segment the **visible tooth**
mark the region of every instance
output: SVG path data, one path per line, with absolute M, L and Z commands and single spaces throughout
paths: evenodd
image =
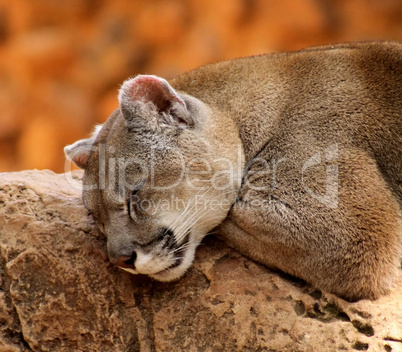
M 128 268 L 119 267 L 122 269 L 132 274 L 138 274 L 135 270 Z

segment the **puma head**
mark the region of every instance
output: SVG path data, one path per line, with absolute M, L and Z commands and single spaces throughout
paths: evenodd
M 155 76 L 141 75 L 124 82 L 118 94 L 119 107 L 102 126 L 98 127 L 90 138 L 81 140 L 65 148 L 66 156 L 85 171 L 83 182 L 83 199 L 85 205 L 93 216 L 99 228 L 107 236 L 107 248 L 110 261 L 130 272 L 145 274 L 161 281 L 170 281 L 178 278 L 186 271 L 193 261 L 195 249 L 205 235 L 225 218 L 236 197 L 240 185 L 244 163 L 243 152 L 236 127 L 223 111 L 208 106 L 196 98 L 177 91 L 165 80 Z

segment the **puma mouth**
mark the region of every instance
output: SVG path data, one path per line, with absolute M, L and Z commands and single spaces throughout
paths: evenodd
M 165 269 L 153 274 L 149 274 L 148 276 L 149 276 L 155 280 L 163 282 L 167 282 L 176 280 L 182 276 L 185 272 L 187 269 L 187 267 L 182 267 L 183 260 L 180 259 L 180 261 L 176 261 L 173 265 Z
M 141 274 L 149 276 L 155 280 L 164 282 L 171 281 L 175 280 L 182 276 L 185 272 L 191 265 L 193 260 L 196 245 L 192 246 L 189 245 L 190 235 L 190 230 L 181 242 L 181 243 L 176 249 L 172 248 L 174 255 L 174 257 L 170 259 L 172 264 L 153 273 L 140 270 L 136 270 L 135 264 L 130 267 L 119 267 L 122 269 L 132 274 Z
M 162 270 L 153 274 L 148 275 L 158 281 L 166 282 L 175 280 L 181 277 L 187 270 L 191 265 L 193 261 L 194 257 L 195 249 L 198 246 L 194 243 L 190 246 L 189 237 L 188 235 L 183 243 L 186 246 L 175 254 L 180 256 L 176 257 L 174 263 Z
M 152 274 L 153 275 L 159 275 L 164 273 L 165 272 L 171 271 L 173 269 L 181 265 L 183 261 L 183 258 L 177 258 L 175 262 L 170 266 L 156 273 Z

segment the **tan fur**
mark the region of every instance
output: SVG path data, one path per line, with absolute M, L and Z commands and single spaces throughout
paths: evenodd
M 107 233 L 110 259 L 116 262 L 118 256 L 129 257 L 131 252 L 137 252 L 137 260 L 155 260 L 155 271 L 150 264 L 141 271 L 135 266 L 130 271 L 148 274 L 160 280 L 170 280 L 182 275 L 192 261 L 193 253 L 188 255 L 187 265 L 163 271 L 168 265 L 159 259 L 166 253 L 158 248 L 157 234 L 161 227 L 178 229 L 178 225 L 168 225 L 164 219 L 179 217 L 183 225 L 180 231 L 173 231 L 179 246 L 184 235 L 175 233 L 189 231 L 187 246 L 192 252 L 206 234 L 214 228 L 229 244 L 254 260 L 302 278 L 316 286 L 352 300 L 377 297 L 390 291 L 397 273 L 401 254 L 402 228 L 402 44 L 390 42 L 380 43 L 374 42 L 321 47 L 297 52 L 243 58 L 201 67 L 167 82 L 152 76 L 141 76 L 146 84 L 156 84 L 163 100 L 158 109 L 139 104 L 137 100 L 156 99 L 141 84 L 141 79 L 127 81 L 120 94 L 121 106 L 104 125 L 95 142 L 88 140 L 91 149 L 84 179 L 86 185 L 100 183 L 100 169 L 108 166 L 111 158 L 138 158 L 149 168 L 151 146 L 160 146 L 154 157 L 156 185 L 168 184 L 183 170 L 177 156 L 179 152 L 186 166 L 192 162 L 193 184 L 211 184 L 211 177 L 226 170 L 228 164 L 218 158 L 229 160 L 234 181 L 225 189 L 210 187 L 208 192 L 195 190 L 183 181 L 176 187 L 157 191 L 147 182 L 142 196 L 153 200 L 176 196 L 187 201 L 201 196 L 205 199 L 230 202 L 230 206 L 201 213 L 184 206 L 175 208 L 176 212 L 162 211 L 133 220 L 127 216 L 126 205 L 130 190 L 119 191 L 114 187 L 84 191 L 84 201 Z M 131 185 L 139 184 L 139 167 L 130 166 L 126 176 Z M 104 175 L 105 184 L 116 183 L 110 175 Z M 206 159 L 212 168 L 202 162 L 194 163 L 196 157 Z M 77 160 L 82 161 L 82 142 Z M 170 110 L 165 107 L 167 96 L 170 100 Z M 99 161 L 102 153 L 106 156 L 106 162 Z M 127 93 L 127 105 L 122 96 Z

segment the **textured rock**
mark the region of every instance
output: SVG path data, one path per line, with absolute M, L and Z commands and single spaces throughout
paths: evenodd
M 375 301 L 364 300 L 351 304 L 330 294 L 316 290 L 301 281 L 270 270 L 247 259 L 215 238 L 210 238 L 198 249 L 195 264 L 182 279 L 174 283 L 159 283 L 142 276 L 131 275 L 109 264 L 105 250 L 105 240 L 97 231 L 82 204 L 80 191 L 71 186 L 64 174 L 58 175 L 47 170 L 0 174 L 0 351 L 160 351 L 336 351 L 340 350 L 399 351 L 402 347 L 402 274 L 394 293 Z
M 63 171 L 63 147 L 87 135 L 92 125 L 104 121 L 117 105 L 117 90 L 125 78 L 141 73 L 155 74 L 168 78 L 203 64 L 235 57 L 280 51 L 295 50 L 308 46 L 350 41 L 388 39 L 402 41 L 402 0 L 233 0 L 227 1 L 205 0 L 67 0 L 0 0 L 0 171 L 20 170 L 28 168 L 49 168 L 59 172 Z

